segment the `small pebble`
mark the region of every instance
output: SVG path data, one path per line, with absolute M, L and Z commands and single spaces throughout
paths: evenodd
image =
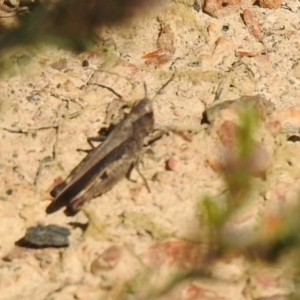
M 35 227 L 28 228 L 25 235 L 22 239 L 17 242 L 20 246 L 40 248 L 38 247 L 65 247 L 69 246 L 68 236 L 70 235 L 70 229 L 53 224 L 45 226 L 39 225 Z
M 291 135 L 293 136 L 288 137 L 287 141 L 294 142 L 299 142 L 300 140 L 300 136 L 296 135 Z
M 85 59 L 84 61 L 83 59 L 82 66 L 83 67 L 88 67 L 89 65 L 89 61 Z
M 171 171 L 176 171 L 178 164 L 178 159 L 175 157 L 170 157 L 166 162 L 166 170 Z
M 292 75 L 296 78 L 300 80 L 300 63 L 297 63 L 293 66 L 292 71 Z
M 282 4 L 282 0 L 259 0 L 258 3 L 259 6 L 265 8 L 275 9 L 276 8 L 280 8 Z
M 198 12 L 201 10 L 201 7 L 197 0 L 195 0 L 193 6 L 194 10 Z
M 63 58 L 59 60 L 51 64 L 50 63 L 50 67 L 59 71 L 63 70 L 67 68 L 67 60 Z
M 92 262 L 91 267 L 91 271 L 94 275 L 103 270 L 108 270 L 114 268 L 117 264 L 121 258 L 122 254 L 122 252 L 120 248 L 116 246 L 112 246 L 107 249 L 97 258 Z

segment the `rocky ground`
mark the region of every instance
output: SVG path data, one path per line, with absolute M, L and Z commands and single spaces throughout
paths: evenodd
M 25 49 L 20 47 L 6 50 L 2 58 L 0 109 L 1 154 L 0 169 L 0 238 L 0 299 L 109 299 L 212 300 L 216 299 L 253 300 L 283 300 L 296 293 L 295 277 L 298 261 L 281 258 L 276 264 L 266 263 L 261 257 L 251 258 L 239 249 L 216 257 L 215 246 L 209 239 L 208 228 L 202 204 L 205 196 L 223 206 L 230 184 L 227 177 L 238 168 L 247 168 L 252 179 L 246 202 L 233 214 L 224 227 L 220 238 L 238 247 L 248 247 L 253 241 L 267 240 L 283 221 L 296 226 L 289 214 L 296 211 L 299 188 L 299 177 L 300 77 L 299 1 L 260 1 L 254 4 L 250 1 L 210 1 L 168 0 L 163 4 L 134 19 L 113 28 L 103 27 L 95 32 L 98 43 L 90 50 L 79 54 L 42 43 Z M 112 190 L 88 203 L 77 215 L 68 218 L 62 210 L 47 216 L 45 210 L 52 200 L 49 193 L 57 178 L 65 178 L 86 154 L 76 149 L 89 149 L 86 139 L 112 120 L 111 110 L 120 108 L 119 94 L 129 103 L 145 97 L 144 82 L 147 87 L 147 96 L 153 101 L 156 126 L 170 126 L 173 130 L 145 150 L 140 169 L 150 188 L 150 193 L 137 171 L 133 170 L 132 181 L 122 179 Z M 70 247 L 33 249 L 16 245 L 30 226 L 54 224 L 70 228 Z M 246 160 L 241 160 L 234 151 L 238 146 L 238 133 L 244 126 L 240 116 L 241 108 L 255 107 L 258 113 L 251 139 L 253 150 Z M 157 95 L 158 89 L 174 75 L 173 80 Z

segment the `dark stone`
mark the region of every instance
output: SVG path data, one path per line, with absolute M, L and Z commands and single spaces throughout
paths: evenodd
M 15 244 L 20 246 L 37 248 L 50 247 L 65 247 L 69 246 L 68 236 L 70 235 L 70 229 L 53 224 L 45 226 L 39 225 L 35 227 L 28 228 L 24 237 Z
M 84 67 L 88 67 L 89 65 L 89 61 L 87 60 L 83 60 L 82 65 Z
M 201 9 L 200 5 L 199 5 L 198 1 L 195 0 L 193 4 L 193 7 L 195 11 L 199 12 Z
M 289 136 L 287 140 L 293 142 L 299 142 L 300 140 L 300 136 L 295 135 L 291 135 L 290 138 Z

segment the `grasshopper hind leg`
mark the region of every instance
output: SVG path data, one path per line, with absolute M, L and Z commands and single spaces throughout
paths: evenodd
M 71 216 L 75 215 L 83 206 L 92 199 L 102 195 L 110 190 L 117 184 L 119 180 L 126 176 L 130 169 L 133 163 L 132 159 L 124 159 L 121 163 L 117 161 L 112 164 L 110 168 L 94 181 L 92 185 L 86 190 L 85 190 L 83 194 L 76 197 L 67 205 L 65 212 L 66 215 Z

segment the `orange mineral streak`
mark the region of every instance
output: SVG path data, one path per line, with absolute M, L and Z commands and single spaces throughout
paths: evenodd
M 143 59 L 147 59 L 157 57 L 161 55 L 163 55 L 164 52 L 163 49 L 162 50 L 161 48 L 157 50 L 146 54 L 142 56 Z
M 258 22 L 252 13 L 251 10 L 247 9 L 246 8 L 243 12 L 243 19 L 251 35 L 257 39 L 257 40 L 261 40 L 263 38 L 263 34 L 261 30 L 260 26 Z

